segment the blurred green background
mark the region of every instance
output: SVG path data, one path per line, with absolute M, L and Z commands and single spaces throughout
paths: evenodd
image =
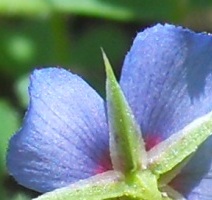
M 112 62 L 116 75 L 119 75 L 123 60 L 125 55 L 129 49 L 136 33 L 142 30 L 147 26 L 151 26 L 159 22 L 163 23 L 167 22 L 185 26 L 197 31 L 205 31 L 212 32 L 212 0 L 115 0 L 0 0 L 0 200 L 25 200 L 30 199 L 38 194 L 34 192 L 17 185 L 13 179 L 8 176 L 5 164 L 5 156 L 7 149 L 7 144 L 9 139 L 21 125 L 22 119 L 28 103 L 28 95 L 27 91 L 28 83 L 28 75 L 33 69 L 48 66 L 61 66 L 71 70 L 72 72 L 77 73 L 85 79 L 104 97 L 104 84 L 105 80 L 104 69 L 100 49 L 102 46 Z

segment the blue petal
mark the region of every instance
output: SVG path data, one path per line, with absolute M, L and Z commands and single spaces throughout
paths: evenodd
M 207 113 L 212 110 L 212 61 L 211 57 L 212 53 L 212 36 L 205 34 L 196 34 L 186 29 L 169 25 L 157 25 L 138 34 L 134 41 L 133 45 L 125 60 L 121 76 L 120 84 L 143 132 L 146 137 L 153 136 L 164 139 L 173 133 L 177 132 L 195 119 Z
M 212 137 L 206 141 L 205 142 L 198 150 L 195 155 L 190 161 L 188 164 L 182 171 L 170 184 L 172 187 L 179 191 L 185 196 L 187 200 L 211 200 L 212 198 L 212 191 L 211 187 L 212 181 Z
M 13 137 L 10 141 L 7 159 L 7 164 L 10 174 L 22 185 L 40 192 L 44 192 L 52 190 L 56 188 L 63 187 L 80 179 L 84 179 L 105 170 L 111 166 L 109 155 L 108 127 L 107 127 L 104 104 L 102 99 L 91 87 L 80 78 L 63 69 L 53 68 L 46 68 L 48 69 L 35 70 L 31 78 L 31 84 L 29 89 L 30 93 L 30 105 L 24 120 L 23 127 Z
M 161 25 L 159 24 L 138 34 L 134 41 L 133 45 L 125 60 L 121 76 L 120 84 L 142 130 L 148 149 L 178 131 L 197 118 L 211 111 L 212 111 L 212 36 L 205 34 L 197 34 L 186 29 L 169 25 Z M 190 193 L 185 193 L 188 195 L 195 195 L 195 191 L 201 189 L 201 185 L 207 184 L 209 188 L 212 183 L 211 174 L 212 168 L 211 164 L 212 160 L 212 142 L 210 138 L 210 145 L 201 148 L 206 148 L 208 153 L 204 155 L 204 151 L 200 151 L 200 156 L 193 159 L 204 158 L 196 165 L 190 164 L 190 171 L 188 175 L 186 184 L 190 184 Z M 200 199 L 208 199 L 202 190 L 200 195 L 202 195 Z M 208 190 L 207 195 L 212 196 L 212 190 Z M 201 176 L 197 180 L 195 176 Z M 183 183 L 184 174 L 181 178 Z M 199 184 L 200 187 L 195 188 Z

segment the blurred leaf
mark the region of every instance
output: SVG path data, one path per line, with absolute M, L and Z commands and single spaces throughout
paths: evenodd
M 78 38 L 76 38 L 75 42 L 73 45 L 71 56 L 72 56 L 71 62 L 77 65 L 77 64 L 88 68 L 93 67 L 96 71 L 98 67 L 99 68 L 103 69 L 102 65 L 99 64 L 102 63 L 102 58 L 100 48 L 104 48 L 105 51 L 110 53 L 111 60 L 116 63 L 116 62 L 121 59 L 119 58 L 124 55 L 128 47 L 128 43 L 129 39 L 127 37 L 126 33 L 125 33 L 116 27 L 114 26 L 108 25 L 100 26 L 93 27 L 83 34 Z
M 48 65 L 57 65 L 58 63 L 61 65 L 65 65 L 69 62 L 63 55 L 69 54 L 69 50 L 64 49 L 57 49 L 59 48 L 57 44 L 62 42 L 61 41 L 65 39 L 60 35 L 59 40 L 55 36 L 54 31 L 59 31 L 59 27 L 57 25 L 57 29 L 53 31 L 54 23 L 52 22 L 53 18 L 51 20 L 39 21 L 20 21 L 13 23 L 10 21 L 5 21 L 0 24 L 0 39 L 1 43 L 0 48 L 0 69 L 5 73 L 9 74 L 13 76 L 19 76 L 23 74 L 27 73 L 32 70 L 32 68 L 44 66 Z
M 18 115 L 16 111 L 4 100 L 0 100 L 0 138 L 0 160 L 2 164 L 2 168 L 0 170 L 1 172 L 5 170 L 5 157 L 8 143 L 9 139 L 12 135 L 17 129 L 19 125 Z
M 30 200 L 31 198 L 27 195 L 23 193 L 18 193 L 20 194 L 17 194 L 13 197 L 7 200 Z
M 0 0 L 0 13 L 10 15 L 33 15 L 42 16 L 55 13 L 53 12 L 71 13 L 85 15 L 89 15 L 114 19 L 127 21 L 132 20 L 155 20 L 153 19 L 162 20 L 173 20 L 175 21 L 183 17 L 186 4 L 184 0 L 163 0 L 159 1 L 151 0 L 115 0 L 117 1 L 111 0 L 53 0 L 44 1 L 40 0 L 33 1 L 25 0 Z
M 29 74 L 25 75 L 19 78 L 16 82 L 15 87 L 15 91 L 20 103 L 23 108 L 26 108 L 29 102 L 28 90 L 29 84 L 29 75 L 27 75 Z
M 7 191 L 6 193 L 4 189 L 3 191 L 3 187 L 2 189 L 3 193 L 0 193 L 0 196 L 1 200 L 31 200 L 32 198 L 30 195 L 26 194 L 23 192 L 14 192 L 11 188 L 9 192 Z M 1 188 L 0 190 L 1 192 Z
M 132 20 L 155 20 L 153 19 L 162 20 L 176 20 L 183 17 L 182 14 L 185 5 L 183 0 L 163 0 L 159 1 L 151 0 L 120 0 L 77 0 L 79 1 L 71 0 L 52 0 L 55 9 L 65 12 L 79 14 L 90 15 L 102 17 L 115 19 L 127 21 Z
M 104 93 L 104 91 L 101 91 L 105 82 L 104 74 L 104 70 L 100 48 L 102 47 L 105 51 L 109 53 L 111 59 L 116 66 L 117 67 L 121 67 L 122 63 L 119 62 L 122 60 L 130 44 L 129 44 L 131 40 L 128 38 L 126 32 L 123 31 L 114 26 L 110 25 L 103 25 L 105 26 L 99 25 L 101 26 L 93 26 L 92 29 L 89 29 L 84 33 L 78 36 L 78 38 L 74 38 L 72 45 L 71 54 L 70 52 L 71 59 L 70 68 L 73 70 L 75 66 L 77 73 L 83 74 L 89 81 L 100 93 Z M 95 70 L 95 73 L 91 73 L 91 70 Z M 80 73 L 79 70 L 83 70 Z
M 166 21 L 178 21 L 184 18 L 188 11 L 190 6 L 202 7 L 206 7 L 211 6 L 212 0 L 186 0 L 162 0 L 158 1 L 152 0 L 115 0 L 73 0 L 49 0 L 45 1 L 41 0 L 0 0 L 0 14 L 9 15 L 7 16 L 15 15 L 24 16 L 26 15 L 36 17 L 44 17 L 53 15 L 56 12 L 66 13 L 69 14 L 69 13 L 107 18 L 125 21 L 130 21 L 134 20 L 139 21 L 149 20 Z
M 34 42 L 27 37 L 23 35 L 14 34 L 10 37 L 8 37 L 6 49 L 7 53 L 17 62 L 21 62 L 23 61 L 27 62 L 31 60 L 33 57 L 35 52 L 34 51 Z
M 3 177 L 2 173 L 1 175 L 1 170 L 0 171 L 0 197 L 2 200 L 6 200 L 5 196 L 5 192 L 3 186 L 3 181 L 2 183 Z M 2 164 L 1 166 L 2 163 L 0 163 L 0 169 L 2 168 Z
M 198 8 L 202 8 L 210 6 L 212 6 L 212 1 L 210 0 L 192 0 L 191 2 L 190 0 L 190 5 L 193 6 L 197 7 Z
M 48 14 L 51 10 L 50 3 L 49 5 L 48 1 L 38 0 L 1 0 L 0 3 L 0 13 L 8 15 L 34 15 L 43 16 Z

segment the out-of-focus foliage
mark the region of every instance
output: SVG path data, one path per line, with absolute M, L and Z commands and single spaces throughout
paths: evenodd
M 0 99 L 0 142 L 0 182 L 0 196 L 1 194 L 3 199 L 5 192 L 3 189 L 2 184 L 3 186 L 3 181 L 2 181 L 6 172 L 5 159 L 5 157 L 7 149 L 8 141 L 9 139 L 16 130 L 17 130 L 19 123 L 18 113 L 13 109 L 9 103 L 5 100 Z
M 28 103 L 28 95 L 27 91 L 29 81 L 28 74 L 35 68 L 50 66 L 63 66 L 84 77 L 100 92 L 104 93 L 104 85 L 105 79 L 103 63 L 100 48 L 102 47 L 110 58 L 112 65 L 116 67 L 115 72 L 119 73 L 124 57 L 136 33 L 145 27 L 160 22 L 176 23 L 203 31 L 208 31 L 212 30 L 212 0 L 162 0 L 158 1 L 152 0 L 65 0 L 0 0 L 0 199 L 5 200 L 25 200 L 30 199 L 28 192 L 21 190 L 9 177 L 6 171 L 5 164 L 5 157 L 8 141 L 11 136 L 19 127 Z
M 15 87 L 14 89 L 20 104 L 23 108 L 26 108 L 29 102 L 28 90 L 29 80 L 29 74 L 25 74 L 25 75 L 17 79 L 17 80 L 14 86 Z
M 26 15 L 39 16 L 52 15 L 56 12 L 65 13 L 72 13 L 77 14 L 97 16 L 116 19 L 123 20 L 134 20 L 145 19 L 149 18 L 153 19 L 156 17 L 160 19 L 169 18 L 174 19 L 180 16 L 181 11 L 186 7 L 184 0 L 161 0 L 163 1 L 145 0 L 142 1 L 138 0 L 131 1 L 129 0 L 115 0 L 117 1 L 109 0 L 77 0 L 79 1 L 71 0 L 49 0 L 45 1 L 41 0 L 32 1 L 24 0 L 2 0 L 0 4 L 0 12 L 7 15 Z
M 150 19 L 154 20 L 157 18 L 158 20 L 169 19 L 175 20 L 181 18 L 183 13 L 191 9 L 195 9 L 200 6 L 201 7 L 206 7 L 211 4 L 211 0 L 186 0 L 163 0 L 159 1 L 151 0 L 115 0 L 77 0 L 79 1 L 71 0 L 49 0 L 45 1 L 41 0 L 30 0 L 32 1 L 24 0 L 1 0 L 0 5 L 0 12 L 6 15 L 23 15 L 39 16 L 54 15 L 55 12 L 60 13 L 69 13 L 93 16 L 103 17 L 112 19 L 125 20 L 143 20 Z
M 1 112 L 0 119 L 0 129 L 1 137 L 0 154 L 1 168 L 1 172 L 2 174 L 5 170 L 5 166 L 3 162 L 1 162 L 5 160 L 5 156 L 7 147 L 8 140 L 17 129 L 19 124 L 18 115 L 18 113 L 4 100 L 0 100 L 0 114 Z

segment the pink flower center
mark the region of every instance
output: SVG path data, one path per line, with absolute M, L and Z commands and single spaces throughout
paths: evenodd
M 109 153 L 106 153 L 106 154 L 102 156 L 97 167 L 94 171 L 95 174 L 99 174 L 113 169 Z M 148 151 L 156 145 L 162 141 L 162 138 L 157 135 L 147 134 L 147 136 L 145 138 L 145 142 L 146 150 Z
M 145 142 L 146 150 L 148 151 L 156 145 L 162 141 L 162 138 L 157 135 L 147 134 L 147 136 L 145 138 Z
M 95 174 L 99 174 L 113 169 L 112 166 L 112 165 L 109 153 L 105 154 L 107 155 L 102 156 L 101 161 L 100 159 L 98 167 L 95 169 Z

